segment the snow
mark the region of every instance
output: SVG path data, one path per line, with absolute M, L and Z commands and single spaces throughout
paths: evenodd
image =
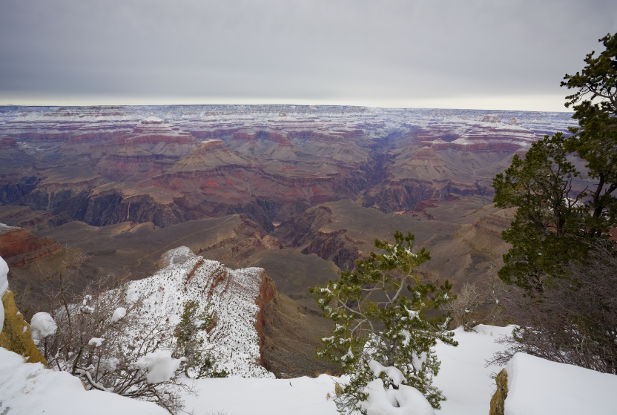
M 4 294 L 8 288 L 8 281 L 7 276 L 9 269 L 7 264 L 0 255 L 0 332 L 2 331 L 4 320 L 4 307 L 2 302 L 2 298 Z
M 7 277 L 9 269 L 8 265 L 2 257 L 0 255 L 0 298 L 2 297 L 8 288 L 8 281 Z
M 189 247 L 183 246 L 177 247 L 179 248 L 172 249 L 163 254 L 162 258 L 164 263 L 167 265 L 182 264 L 195 256 Z
M 128 283 L 126 295 L 127 303 L 134 303 L 140 300 L 139 305 L 131 312 L 140 318 L 140 331 L 147 332 L 155 328 L 165 348 L 173 349 L 175 340 L 172 335 L 173 329 L 179 322 L 185 303 L 190 300 L 197 301 L 201 308 L 209 302 L 217 317 L 216 325 L 208 334 L 204 331 L 199 333 L 204 349 L 211 354 L 218 366 L 217 370 L 225 370 L 228 374 L 250 377 L 275 377 L 259 364 L 260 359 L 259 338 L 255 328 L 256 318 L 259 308 L 255 301 L 259 293 L 262 278 L 263 268 L 248 268 L 232 270 L 215 261 L 209 260 L 194 254 L 188 247 L 179 247 L 164 254 L 163 259 L 168 265 L 150 277 Z M 135 333 L 127 333 L 127 340 L 134 337 Z
M 441 362 L 439 374 L 435 378 L 434 383 L 446 396 L 447 400 L 441 403 L 441 409 L 435 412 L 441 415 L 464 415 L 487 414 L 489 410 L 490 399 L 495 391 L 496 387 L 492 375 L 500 371 L 502 367 L 492 366 L 486 367 L 486 360 L 491 358 L 494 353 L 505 349 L 504 345 L 496 341 L 511 334 L 513 326 L 501 327 L 482 325 L 477 325 L 472 332 L 465 332 L 461 326 L 454 331 L 454 337 L 458 344 L 457 348 L 452 346 L 439 342 L 435 349 L 437 355 Z
M 120 320 L 126 316 L 126 308 L 122 307 L 119 307 L 115 309 L 112 315 L 111 320 L 113 322 L 119 321 Z
M 505 402 L 505 415 L 530 415 L 549 414 L 572 415 L 584 414 L 605 415 L 615 415 L 617 411 L 617 376 L 598 372 L 576 366 L 548 361 L 534 356 L 518 353 L 508 362 L 506 369 L 508 373 L 508 395 Z
M 0 233 L 6 232 L 8 231 L 20 229 L 19 227 L 13 226 L 8 225 L 4 223 L 0 223 Z
M 140 359 L 135 363 L 135 366 L 140 368 L 147 372 L 146 377 L 148 383 L 156 383 L 169 381 L 173 377 L 181 362 L 181 359 L 176 359 L 171 356 L 171 351 L 167 350 L 156 350 L 156 351 L 149 353 Z
M 147 123 L 159 123 L 163 122 L 163 120 L 155 116 L 149 116 L 142 120 L 142 122 Z
M 368 399 L 363 405 L 363 409 L 367 410 L 367 415 L 434 415 L 434 410 L 424 396 L 416 389 L 410 386 L 402 385 L 397 389 L 384 389 L 381 379 L 375 379 L 368 384 L 365 390 L 368 394 Z
M 497 327 L 479 325 L 476 332 L 466 332 L 461 328 L 454 330 L 455 338 L 459 343 L 458 347 L 441 344 L 437 344 L 436 351 L 441 362 L 441 370 L 434 383 L 445 393 L 448 400 L 441 403 L 442 409 L 434 411 L 421 402 L 415 391 L 403 388 L 396 392 L 384 390 L 381 379 L 379 380 L 381 391 L 376 388 L 372 404 L 385 414 L 393 413 L 452 415 L 472 415 L 488 413 L 490 400 L 495 390 L 495 382 L 491 375 L 501 369 L 500 367 L 485 367 L 486 361 L 494 352 L 503 350 L 505 346 L 495 341 L 511 333 L 512 327 Z M 229 415 L 285 415 L 289 414 L 300 415 L 337 415 L 336 407 L 332 399 L 335 395 L 334 388 L 336 382 L 343 383 L 344 379 L 321 374 L 318 378 L 272 379 L 243 379 L 235 377 L 220 379 L 202 379 L 193 381 L 191 385 L 198 395 L 185 395 L 186 412 L 196 415 L 208 415 L 219 412 Z M 394 398 L 400 404 L 404 403 L 408 412 L 392 407 L 391 403 Z M 371 368 L 379 373 L 387 368 L 375 361 Z M 228 398 L 236 395 L 242 390 L 242 400 Z M 386 375 L 392 378 L 397 378 L 393 370 Z M 416 413 L 409 407 L 414 406 Z
M 404 375 L 397 367 L 391 366 L 385 367 L 375 360 L 371 360 L 369 363 L 369 367 L 373 373 L 373 374 L 377 379 L 383 372 L 391 380 L 394 385 L 398 386 L 405 381 Z
M 368 394 L 368 399 L 362 406 L 367 411 L 367 415 L 395 415 L 399 414 L 414 415 L 433 415 L 434 411 L 427 399 L 416 389 L 410 386 L 400 384 L 406 380 L 401 371 L 397 368 L 393 366 L 385 367 L 375 360 L 371 360 L 368 365 L 374 376 L 378 378 L 383 372 L 398 389 L 390 387 L 385 389 L 381 379 L 376 379 L 368 383 L 364 391 Z
M 48 336 L 54 334 L 58 328 L 56 323 L 49 313 L 45 312 L 36 312 L 33 316 L 30 323 L 32 332 L 32 338 L 35 343 L 36 344 Z
M 88 343 L 89 346 L 100 347 L 104 341 L 106 339 L 102 338 L 94 337 L 90 339 Z
M 86 391 L 78 378 L 72 376 L 65 372 L 59 372 L 44 368 L 41 363 L 25 363 L 22 356 L 0 347 L 0 413 L 8 415 L 35 414 L 60 415 L 105 415 L 109 414 L 122 415 L 164 415 L 169 413 L 153 403 L 140 401 L 120 396 L 112 393 L 95 390 Z
M 490 399 L 495 390 L 495 382 L 490 375 L 499 371 L 500 367 L 485 367 L 486 360 L 505 346 L 495 341 L 511 333 L 512 327 L 499 327 L 480 325 L 471 333 L 458 328 L 454 331 L 459 347 L 437 344 L 436 351 L 441 363 L 440 373 L 435 379 L 435 385 L 443 391 L 447 398 L 440 410 L 433 410 L 421 393 L 413 388 L 403 385 L 398 389 L 384 389 L 382 381 L 378 379 L 367 386 L 370 398 L 365 405 L 368 414 L 443 415 L 467 415 L 488 413 Z M 334 399 L 335 384 L 346 380 L 328 375 L 322 375 L 316 378 L 305 377 L 289 379 L 231 377 L 193 380 L 185 379 L 187 385 L 193 392 L 183 392 L 186 413 L 197 415 L 210 415 L 218 413 L 229 415 L 314 415 L 337 415 Z M 533 415 L 558 413 L 562 415 L 592 413 L 596 415 L 614 414 L 617 407 L 617 376 L 600 373 L 578 367 L 546 361 L 532 356 L 517 354 L 507 366 L 509 388 L 505 415 Z M 67 374 L 44 369 L 41 364 L 26 364 L 21 357 L 4 349 L 0 349 L 0 413 L 14 414 L 29 413 L 66 414 L 85 413 L 89 415 L 107 413 L 162 414 L 166 412 L 153 404 L 132 400 L 101 391 L 85 391 L 78 379 Z M 149 355 L 139 361 L 139 366 L 148 372 L 148 381 L 157 382 L 168 379 L 179 363 L 167 349 Z M 394 381 L 397 377 L 395 368 L 388 368 L 374 361 L 370 368 L 377 373 L 385 372 Z M 102 360 L 101 364 L 112 368 L 118 362 Z
M 441 363 L 441 371 L 434 381 L 447 397 L 440 410 L 433 410 L 425 405 L 422 395 L 414 389 L 384 390 L 381 380 L 371 385 L 371 400 L 365 405 L 369 413 L 396 414 L 476 415 L 489 413 L 490 400 L 497 387 L 491 375 L 500 371 L 501 367 L 485 367 L 486 361 L 496 352 L 504 349 L 504 345 L 496 341 L 510 334 L 513 326 L 501 327 L 480 325 L 471 333 L 459 328 L 454 331 L 459 347 L 438 344 L 436 350 Z M 528 356 L 518 356 L 508 365 L 510 390 L 506 404 L 506 415 L 565 414 L 614 414 L 617 407 L 617 376 L 604 374 L 568 365 L 557 364 Z M 221 379 L 200 379 L 192 382 L 196 395 L 184 395 L 186 406 L 185 411 L 197 415 L 208 415 L 219 412 L 229 415 L 287 415 L 338 414 L 333 400 L 335 383 L 342 381 L 338 378 L 322 374 L 319 378 L 273 379 L 245 379 L 236 377 Z M 242 391 L 242 399 L 229 399 Z M 396 408 L 391 405 L 394 399 L 402 407 Z
M 195 415 L 210 415 L 220 413 L 227 415 L 317 415 L 338 415 L 333 399 L 336 378 L 328 375 L 322 375 L 316 378 L 305 377 L 290 379 L 279 379 L 265 378 L 255 379 L 235 377 L 212 379 L 199 379 L 190 384 L 195 390 L 195 394 L 188 394 L 183 397 L 185 404 L 184 412 Z

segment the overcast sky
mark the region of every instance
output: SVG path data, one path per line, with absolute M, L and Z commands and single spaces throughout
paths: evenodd
M 145 0 L 103 1 L 81 0 L 0 0 L 0 104 L 221 103 L 343 103 L 378 106 L 446 107 L 500 109 L 562 110 L 566 91 L 558 86 L 564 74 L 580 70 L 585 53 L 602 48 L 597 39 L 609 32 L 617 32 L 617 7 L 614 0 L 551 1 L 547 0 L 406 0 L 272 0 L 222 1 Z

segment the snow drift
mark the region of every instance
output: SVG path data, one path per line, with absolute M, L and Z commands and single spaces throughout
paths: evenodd
M 93 415 L 105 415 L 109 414 L 122 415 L 166 415 L 167 411 L 153 403 L 140 401 L 120 396 L 116 394 L 95 390 L 86 391 L 78 378 L 72 376 L 65 372 L 59 372 L 47 369 L 40 363 L 25 363 L 22 356 L 0 347 L 0 413 L 8 415 L 34 414 Z
M 567 364 L 558 363 L 521 353 L 517 353 L 508 363 L 506 369 L 508 376 L 508 393 L 505 403 L 505 415 L 542 415 L 549 414 L 572 415 L 586 414 L 603 415 L 613 415 L 617 413 L 617 376 Z

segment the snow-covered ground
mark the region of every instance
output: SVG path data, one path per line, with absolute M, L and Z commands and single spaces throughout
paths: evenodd
M 0 346 L 0 415 L 33 415 L 44 414 L 81 415 L 85 414 L 92 415 L 102 414 L 131 415 L 135 414 L 164 415 L 167 411 L 153 403 L 140 401 L 120 396 L 116 394 L 94 390 L 86 391 L 79 379 L 65 372 L 59 372 L 47 369 L 40 363 L 25 363 L 23 357 Z M 8 288 L 7 275 L 9 269 L 4 259 L 0 256 L 0 299 Z M 0 332 L 4 322 L 4 308 L 0 300 Z M 42 322 L 41 327 L 49 328 L 49 324 Z
M 184 393 L 184 413 L 195 415 L 337 415 L 333 400 L 335 384 L 342 380 L 325 374 L 315 378 L 274 379 L 267 377 L 239 377 L 185 380 L 193 391 Z M 617 376 L 600 373 L 570 365 L 556 363 L 518 353 L 507 365 L 509 394 L 505 402 L 505 415 L 584 414 L 617 415 Z M 115 414 L 156 415 L 168 412 L 152 403 L 139 401 L 96 390 L 86 391 L 77 377 L 45 368 L 40 364 L 25 363 L 22 357 L 0 347 L 0 415 L 40 414 Z M 486 360 L 505 347 L 496 341 L 509 334 L 512 328 L 480 325 L 471 333 L 458 328 L 454 332 L 459 347 L 437 344 L 436 351 L 441 363 L 441 370 L 434 382 L 448 398 L 434 415 L 466 415 L 487 414 L 495 385 L 491 375 L 500 371 L 500 367 L 485 367 Z M 186 248 L 170 252 L 168 266 L 145 283 L 132 286 L 128 292 L 146 299 L 145 304 L 155 322 L 163 317 L 156 314 L 159 307 L 170 308 L 178 314 L 185 293 L 200 293 L 212 286 L 214 271 L 234 272 L 224 268 L 220 269 L 220 264 L 199 259 Z M 256 291 L 253 269 L 228 281 L 234 281 L 223 289 L 214 285 L 211 298 L 216 297 L 217 288 L 222 303 L 227 303 L 226 293 L 233 294 L 237 285 L 238 293 L 246 296 L 247 304 L 253 304 Z M 248 331 L 238 327 L 220 334 L 232 343 L 224 342 L 227 347 L 249 347 L 256 339 L 248 338 L 241 344 L 233 344 L 236 335 L 246 336 Z M 387 413 L 413 415 L 432 413 L 429 407 L 415 412 L 400 408 L 388 408 Z M 6 290 L 6 265 L 0 256 L 0 292 Z M 242 306 L 236 302 L 231 302 L 232 308 Z M 264 369 L 258 376 L 268 376 Z M 185 280 L 192 270 L 190 281 Z M 0 328 L 4 318 L 0 314 Z M 254 324 L 248 315 L 247 322 Z
M 504 350 L 505 346 L 496 341 L 511 334 L 512 327 L 502 327 L 478 325 L 473 332 L 466 332 L 460 327 L 455 330 L 455 339 L 459 342 L 458 346 L 454 347 L 440 343 L 437 347 L 436 351 L 441 362 L 440 371 L 434 383 L 442 390 L 447 398 L 438 414 L 449 415 L 465 415 L 488 414 L 490 399 L 496 388 L 492 375 L 500 371 L 502 367 L 494 366 L 485 367 L 487 361 L 495 352 Z
M 510 391 L 506 403 L 506 415 L 567 414 L 615 415 L 617 406 L 617 376 L 604 374 L 573 366 L 550 362 L 530 356 L 518 354 L 508 365 Z M 239 377 L 204 379 L 189 382 L 195 393 L 185 395 L 185 413 L 196 415 L 315 415 L 337 415 L 332 397 L 337 378 L 322 374 L 317 378 L 274 379 L 270 378 L 243 378 Z M 167 412 L 153 404 L 133 400 L 105 392 L 84 390 L 78 379 L 67 374 L 44 369 L 41 364 L 25 364 L 20 356 L 0 348 L 0 413 L 8 415 L 35 414 L 162 414 Z M 495 388 L 491 374 L 500 368 L 484 368 L 485 361 L 493 352 L 502 348 L 495 340 L 508 332 L 508 328 L 479 326 L 475 332 L 454 331 L 459 347 L 440 345 L 436 349 L 443 365 L 436 382 L 449 398 L 435 415 L 448 415 L 487 414 L 490 400 Z
M 95 390 L 86 391 L 78 378 L 72 376 L 66 372 L 61 372 L 45 369 L 41 363 L 25 363 L 21 356 L 0 347 L 0 414 L 7 415 L 37 415 L 41 414 L 52 415 L 106 415 L 110 414 L 119 415 L 147 414 L 152 415 L 166 415 L 167 411 L 153 403 L 135 400 L 112 393 Z
M 200 415 L 224 414 L 229 415 L 291 415 L 336 415 L 337 411 L 333 400 L 335 383 L 339 378 L 325 375 L 313 379 L 306 377 L 291 379 L 244 379 L 236 377 L 217 379 L 207 379 L 194 381 L 193 386 L 197 394 L 185 396 L 186 410 L 188 414 Z M 495 382 L 490 375 L 499 371 L 500 367 L 485 367 L 486 360 L 496 351 L 503 350 L 504 346 L 495 341 L 511 332 L 511 328 L 479 325 L 474 332 L 466 332 L 459 328 L 455 330 L 455 338 L 459 343 L 458 347 L 441 344 L 437 345 L 437 353 L 442 362 L 440 372 L 436 379 L 436 383 L 449 399 L 442 403 L 442 410 L 436 411 L 436 415 L 467 415 L 488 414 L 490 399 L 495 390 Z
M 543 415 L 547 414 L 574 415 L 584 414 L 603 415 L 617 415 L 617 376 L 598 372 L 572 365 L 557 363 L 524 354 L 517 354 L 509 361 L 506 369 L 508 373 L 508 394 L 505 404 L 505 415 Z

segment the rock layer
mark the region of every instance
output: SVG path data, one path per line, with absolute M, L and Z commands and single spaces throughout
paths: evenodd
M 253 106 L 107 107 L 44 108 L 10 107 L 0 113 L 0 203 L 25 205 L 55 214 L 54 224 L 76 219 L 97 226 L 127 221 L 165 226 L 189 220 L 243 212 L 267 230 L 316 204 L 348 198 L 387 212 L 409 210 L 426 199 L 444 200 L 453 196 L 486 194 L 491 192 L 490 179 L 508 164 L 513 153 L 525 151 L 535 139 L 548 130 L 566 131 L 571 122 L 566 114 L 546 113 L 372 109 L 355 107 Z

